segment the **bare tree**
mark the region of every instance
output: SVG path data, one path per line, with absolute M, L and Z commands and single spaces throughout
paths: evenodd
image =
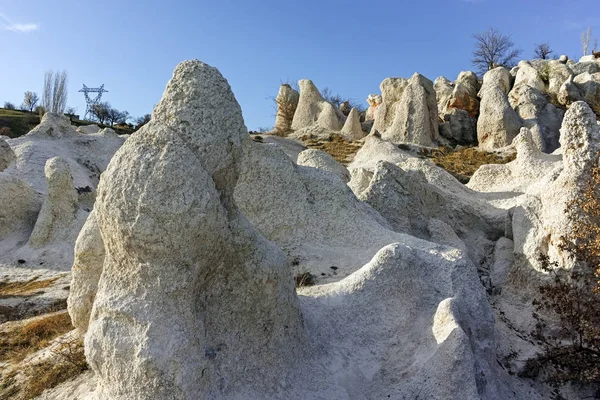
M 553 53 L 553 51 L 550 46 L 548 42 L 542 42 L 544 43 L 537 44 L 535 45 L 534 52 L 534 56 L 539 59 L 548 59 Z
M 516 65 L 518 58 L 521 54 L 522 50 L 516 49 L 510 37 L 501 33 L 496 28 L 491 28 L 482 33 L 474 34 L 475 46 L 473 53 L 472 63 L 476 68 L 479 73 L 483 74 L 487 71 L 499 66 L 510 68 Z
M 16 108 L 14 104 L 10 102 L 5 102 L 4 104 L 4 108 L 8 110 L 15 110 Z
M 24 93 L 23 108 L 23 109 L 32 112 L 35 108 L 39 100 L 39 96 L 35 92 L 27 91 Z
M 588 28 L 583 32 L 582 33 L 580 38 L 584 56 L 588 55 L 589 43 L 590 45 L 591 37 L 591 28 L 589 25 Z
M 109 106 L 108 109 L 108 114 L 107 119 L 110 124 L 111 128 L 115 123 L 119 124 L 123 124 L 126 123 L 127 119 L 129 119 L 129 113 L 126 111 L 120 111 L 117 109 Z
M 145 114 L 144 116 L 140 117 L 138 117 L 135 121 L 136 126 L 136 130 L 137 130 L 149 122 L 151 118 L 151 114 Z
M 44 108 L 49 112 L 59 113 L 63 113 L 66 106 L 67 98 L 67 75 L 66 71 L 59 72 L 47 71 L 45 75 L 44 84 L 43 100 L 42 98 Z
M 107 102 L 101 102 L 103 103 L 99 103 L 92 106 L 91 111 L 92 116 L 101 124 L 103 124 L 108 120 L 111 107 Z

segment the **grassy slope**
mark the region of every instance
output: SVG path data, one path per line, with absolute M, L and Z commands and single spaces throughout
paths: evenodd
M 6 135 L 12 138 L 14 138 L 25 135 L 33 128 L 41 122 L 38 114 L 19 110 L 11 110 L 0 108 L 0 130 L 4 127 L 10 128 L 10 132 Z M 72 120 L 71 123 L 76 126 L 95 124 L 102 128 L 109 127 L 108 125 L 104 125 L 89 121 L 79 120 Z M 111 127 L 119 134 L 131 134 L 133 130 L 117 127 Z

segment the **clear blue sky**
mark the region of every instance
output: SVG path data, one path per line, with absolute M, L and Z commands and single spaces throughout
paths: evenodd
M 9 101 L 20 104 L 25 90 L 41 92 L 44 72 L 49 69 L 67 69 L 69 77 L 69 104 L 83 114 L 85 107 L 82 93 L 77 92 L 84 83 L 92 88 L 103 83 L 109 91 L 103 98 L 117 108 L 128 110 L 134 117 L 150 112 L 159 99 L 176 64 L 185 59 L 198 59 L 217 67 L 228 80 L 241 106 L 249 129 L 273 125 L 274 111 L 269 96 L 275 95 L 282 81 L 310 78 L 320 89 L 327 86 L 344 96 L 363 101 L 369 93 L 378 93 L 380 81 L 389 76 L 410 77 L 416 70 L 432 80 L 441 75 L 453 80 L 460 71 L 471 68 L 472 34 L 493 27 L 511 36 L 526 58 L 531 58 L 534 42 L 548 41 L 557 53 L 581 57 L 579 35 L 588 25 L 592 26 L 593 36 L 600 39 L 600 0 L 463 0 L 373 1 L 244 1 L 222 0 L 203 1 L 105 0 L 0 0 L 0 33 L 3 57 L 0 63 L 0 104 Z

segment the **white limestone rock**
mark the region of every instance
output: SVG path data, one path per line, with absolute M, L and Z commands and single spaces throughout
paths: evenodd
M 8 253 L 7 247 L 12 246 L 23 240 L 26 241 L 34 225 L 41 208 L 43 200 L 41 195 L 23 181 L 0 171 L 0 250 L 5 250 L 2 252 Z M 3 244 L 2 240 L 8 242 Z
M 408 81 L 407 85 L 404 89 L 402 96 L 395 107 L 395 114 L 391 126 L 381 133 L 383 139 L 389 140 L 394 143 L 411 143 L 426 146 L 433 146 L 441 141 L 438 129 L 438 112 L 436 98 L 436 94 L 431 81 L 416 72 Z
M 369 105 L 365 115 L 365 120 L 367 121 L 374 120 L 375 118 L 375 112 L 377 108 L 382 102 L 383 100 L 381 95 L 377 94 L 369 94 L 366 100 Z
M 513 110 L 509 102 L 506 94 L 501 86 L 490 87 L 491 83 L 486 84 L 485 77 L 483 87 L 480 93 L 482 97 L 480 111 L 480 115 L 477 124 L 477 132 L 479 147 L 484 150 L 489 150 L 510 145 L 515 136 L 517 135 L 522 125 L 521 117 Z M 488 72 L 489 73 L 500 69 L 496 69 Z
M 373 131 L 381 133 L 390 127 L 394 120 L 397 106 L 398 106 L 405 89 L 408 85 L 408 80 L 403 78 L 386 78 L 381 82 L 380 86 L 382 102 L 376 109 L 374 115 L 374 120 Z
M 434 82 L 434 89 L 436 93 L 436 97 L 438 106 L 438 114 L 443 115 L 447 113 L 448 109 L 448 104 L 452 95 L 454 89 L 454 85 L 451 81 L 441 75 L 440 77 L 436 78 Z
M 95 210 L 92 210 L 80 232 L 76 241 L 74 250 L 75 256 L 72 268 L 72 279 L 69 296 L 67 301 L 69 314 L 73 324 L 82 335 L 86 333 L 92 308 L 98 287 L 98 283 L 103 270 L 103 266 L 105 258 L 105 252 L 104 245 L 95 215 Z
M 296 260 L 295 273 L 299 274 L 307 272 L 313 274 L 318 282 L 327 282 L 348 276 L 369 261 L 379 249 L 398 240 L 398 234 L 392 231 L 387 221 L 369 206 L 357 200 L 340 176 L 343 172 L 335 164 L 337 172 L 309 166 L 296 165 L 278 148 L 252 141 L 244 155 L 240 178 L 235 190 L 235 201 L 253 225 L 285 251 L 290 259 Z M 320 154 L 310 151 L 305 154 Z
M 519 62 L 518 66 L 519 68 L 516 76 L 514 81 L 513 90 L 518 87 L 524 85 L 537 89 L 539 91 L 544 91 L 546 86 L 540 75 L 539 71 L 529 62 L 524 60 Z M 543 64 L 547 69 L 547 62 Z
M 341 136 L 346 139 L 350 141 L 355 141 L 362 138 L 366 135 L 362 130 L 359 113 L 356 108 L 352 108 L 340 132 Z
M 17 159 L 14 152 L 6 141 L 0 138 L 0 172 L 4 171 L 7 168 Z
M 237 209 L 232 197 L 239 170 L 242 143 L 247 134 L 239 107 L 226 81 L 216 69 L 197 61 L 185 61 L 177 67 L 150 122 L 133 135 L 115 155 L 101 180 L 95 214 L 106 254 L 85 340 L 86 357 L 98 380 L 97 398 L 102 399 L 131 399 L 212 398 L 225 396 L 250 397 L 249 393 L 275 394 L 305 341 L 291 274 L 284 254 L 254 230 Z
M 564 111 L 551 104 L 547 96 L 539 90 L 527 84 L 516 84 L 509 94 L 509 101 L 512 107 L 522 119 L 524 126 L 528 127 L 535 136 L 535 141 L 539 149 L 546 153 L 551 153 L 559 147 L 559 131 L 564 113 Z
M 292 89 L 290 85 L 286 84 L 281 84 L 278 94 L 276 98 L 277 108 L 276 120 L 275 121 L 274 130 L 282 134 L 286 134 L 291 130 L 293 117 L 299 102 L 299 94 L 296 90 Z
M 44 202 L 29 241 L 29 245 L 34 248 L 38 248 L 53 242 L 67 241 L 77 234 L 73 230 L 73 225 L 77 218 L 79 207 L 77 193 L 73 185 L 73 180 L 67 162 L 58 156 L 47 160 L 45 167 L 45 172 L 47 183 L 48 194 Z
M 317 168 L 328 171 L 337 176 L 344 182 L 348 182 L 350 179 L 350 174 L 346 168 L 335 160 L 331 155 L 323 151 L 315 149 L 308 149 L 299 153 L 296 161 L 298 165 Z
M 600 115 L 600 72 L 592 74 L 586 72 L 576 76 L 573 80 L 574 84 L 578 87 L 579 91 L 581 94 L 581 99 L 588 103 L 596 115 Z
M 555 60 L 550 60 L 547 65 L 548 65 L 548 93 L 552 96 L 557 98 L 561 87 L 573 73 L 569 66 L 559 61 Z
M 338 112 L 329 102 L 325 101 L 313 82 L 306 79 L 298 81 L 300 92 L 298 103 L 292 122 L 291 129 L 297 130 L 315 125 L 328 130 L 337 130 L 341 129 Z
M 494 88 L 499 87 L 505 94 L 509 93 L 512 87 L 513 80 L 510 73 L 506 68 L 502 67 L 497 67 L 491 70 L 490 70 L 484 74 L 483 81 L 482 85 L 479 92 L 479 97 L 483 99 L 485 91 L 490 88 Z
M 55 138 L 72 137 L 80 135 L 73 126 L 72 126 L 68 117 L 54 113 L 48 112 L 42 117 L 40 124 L 38 125 L 26 135 L 30 137 L 51 138 Z
M 559 58 L 559 62 L 563 64 L 566 64 L 569 59 L 568 56 L 564 55 L 561 55 Z
M 92 125 L 86 125 L 80 126 L 75 130 L 78 132 L 82 134 L 92 134 L 97 133 L 100 131 L 100 127 L 94 124 L 90 124 Z
M 443 117 L 445 122 L 440 125 L 439 130 L 441 135 L 446 138 L 462 144 L 472 144 L 476 142 L 477 138 L 477 130 L 476 132 L 477 123 L 475 119 L 470 117 L 468 112 L 462 109 L 452 108 Z

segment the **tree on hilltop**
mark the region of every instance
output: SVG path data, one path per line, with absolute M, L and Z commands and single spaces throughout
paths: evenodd
M 501 33 L 496 28 L 490 28 L 487 31 L 473 35 L 475 42 L 475 48 L 472 54 L 473 55 L 472 62 L 478 72 L 482 75 L 489 70 L 499 66 L 503 66 L 507 68 L 511 68 L 515 66 L 523 50 L 514 48 L 514 44 L 510 37 Z

